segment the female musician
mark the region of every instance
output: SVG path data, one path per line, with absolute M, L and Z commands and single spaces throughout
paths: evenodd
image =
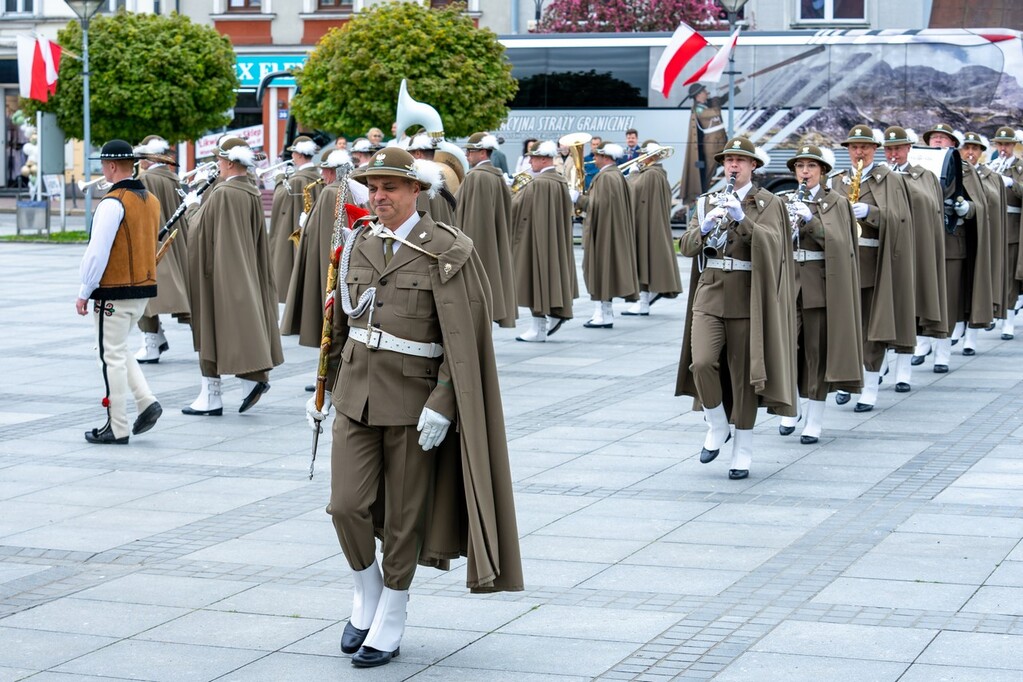
M 794 194 L 789 197 L 788 209 L 792 220 L 794 239 L 793 243 L 797 290 L 798 386 L 799 396 L 808 400 L 800 443 L 816 444 L 821 434 L 825 401 L 829 391 L 839 389 L 858 393 L 862 385 L 862 347 L 856 225 L 850 203 L 839 194 L 822 186 L 821 179 L 832 169 L 834 156 L 813 145 L 802 145 L 786 165 L 793 171 L 803 193 L 802 201 Z M 787 436 L 794 431 L 797 417 L 783 417 L 779 432 Z

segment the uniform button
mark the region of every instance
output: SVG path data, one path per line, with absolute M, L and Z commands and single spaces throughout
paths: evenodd
M 376 305 L 378 306 L 376 307 L 382 307 L 384 305 L 382 301 L 378 301 Z
M 426 374 L 429 375 L 432 373 L 432 370 L 428 368 L 426 370 Z
M 418 281 L 413 281 L 412 284 L 414 286 L 418 286 Z
M 383 278 L 379 280 L 380 285 L 385 286 L 387 283 L 387 279 L 385 278 Z

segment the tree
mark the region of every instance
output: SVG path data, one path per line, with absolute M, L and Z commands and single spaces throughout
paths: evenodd
M 151 134 L 160 135 L 172 143 L 193 139 L 229 123 L 236 96 L 235 55 L 230 41 L 210 27 L 194 24 L 185 16 L 174 14 L 168 16 L 119 12 L 113 16 L 99 16 L 89 23 L 90 91 L 90 124 L 92 140 L 100 142 L 115 138 L 136 142 Z M 22 100 L 22 106 L 31 113 L 40 110 L 56 113 L 59 126 L 70 136 L 80 139 L 84 137 L 82 62 L 66 55 L 61 61 L 56 93 L 44 104 L 34 100 Z M 58 44 L 75 55 L 81 52 L 82 34 L 80 23 L 72 21 L 58 33 Z
M 721 7 L 713 0 L 553 0 L 546 8 L 537 29 L 539 33 L 600 32 L 639 32 L 674 31 L 680 23 L 684 22 L 696 28 L 718 28 L 721 24 L 720 15 Z
M 373 126 L 387 130 L 394 118 L 401 79 L 408 79 L 409 94 L 415 99 L 433 106 L 441 116 L 448 137 L 462 137 L 478 131 L 495 129 L 508 114 L 508 105 L 518 88 L 504 55 L 504 49 L 492 31 L 475 27 L 470 17 L 464 14 L 464 5 L 453 4 L 441 9 L 428 9 L 413 1 L 376 5 L 371 11 L 359 13 L 348 23 L 325 34 L 295 77 L 300 90 L 292 102 L 292 110 L 300 125 L 336 133 L 361 134 Z

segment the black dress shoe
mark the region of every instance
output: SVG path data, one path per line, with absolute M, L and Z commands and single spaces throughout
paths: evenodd
M 87 442 L 95 444 L 128 444 L 129 440 L 128 436 L 117 438 L 113 433 L 108 424 L 101 429 L 92 429 L 84 434 Z
M 304 388 L 306 392 L 315 392 L 315 385 L 308 385 Z
M 627 310 L 622 312 L 618 314 L 620 314 L 626 316 L 647 316 L 650 314 L 648 313 L 634 313 Z
M 133 425 L 132 432 L 135 436 L 152 429 L 163 412 L 162 408 L 159 402 L 154 402 L 139 414 Z
M 816 437 L 805 435 L 800 435 L 800 443 L 804 445 L 815 444 L 820 440 Z
M 592 328 L 609 329 L 613 328 L 613 323 L 602 323 L 598 324 L 591 321 L 587 321 L 582 325 L 586 328 Z
M 854 412 L 859 413 L 872 411 L 871 410 L 875 407 L 872 405 L 859 402 L 858 401 L 854 407 Z
M 780 436 L 787 436 L 792 434 L 795 430 L 795 426 L 786 426 L 780 425 L 778 428 Z
M 1001 339 L 1004 340 L 1011 340 L 1015 337 L 1014 336 L 1013 334 L 1006 333 L 1002 333 L 1001 335 Z
M 566 320 L 566 318 L 557 318 L 557 322 L 552 326 L 548 329 L 547 334 L 548 337 L 552 335 L 559 330 Z
M 159 364 L 160 354 L 155 358 L 151 359 L 137 360 L 138 364 Z M 158 347 L 159 354 L 169 351 L 169 344 L 165 341 Z
M 713 450 L 709 450 L 703 447 L 700 457 L 700 462 L 705 464 L 714 460 L 718 455 L 720 451 L 719 449 Z M 731 439 L 732 435 L 730 431 L 724 443 L 728 443 Z
M 196 410 L 188 406 L 181 410 L 182 414 L 193 416 L 222 416 L 223 412 L 223 407 L 210 410 Z
M 340 646 L 342 652 L 346 654 L 354 654 L 359 651 L 368 634 L 369 628 L 363 629 L 359 629 L 353 626 L 350 621 L 345 626 L 342 634 Z
M 363 646 L 353 655 L 351 661 L 353 666 L 359 668 L 364 668 L 375 667 L 387 664 L 393 658 L 399 657 L 400 647 L 391 652 L 386 652 L 377 650 L 371 647 Z
M 898 382 L 895 387 L 895 392 L 903 393 L 910 392 L 911 388 L 911 384 L 904 382 Z
M 972 348 L 968 348 L 964 347 L 962 353 L 963 356 L 974 356 L 976 353 L 975 349 Z
M 649 302 L 649 305 L 652 305 L 662 298 L 663 298 L 663 294 L 659 293 L 658 293 L 653 296 Z
M 986 327 L 985 327 L 984 331 L 989 332 L 987 331 L 992 331 L 995 327 L 995 323 L 993 322 Z
M 263 394 L 269 390 L 270 384 L 267 382 L 259 381 L 253 388 L 243 401 L 239 409 L 239 413 L 243 413 L 255 405 L 259 400 Z
M 835 401 L 837 405 L 843 405 L 847 404 L 851 400 L 851 396 L 848 392 L 842 391 L 838 391 L 835 396 Z
M 933 372 L 941 374 L 948 373 L 949 369 L 948 365 L 940 364 L 935 364 L 933 368 Z
M 747 478 L 749 475 L 749 470 L 743 469 L 730 469 L 728 475 L 729 479 L 734 480 L 739 480 Z
M 923 355 L 913 355 L 911 359 L 911 366 L 917 366 L 923 364 L 925 357 L 931 354 L 932 350 L 930 349 Z
M 959 340 L 960 339 L 951 339 L 950 344 L 952 346 L 954 346 L 958 344 Z

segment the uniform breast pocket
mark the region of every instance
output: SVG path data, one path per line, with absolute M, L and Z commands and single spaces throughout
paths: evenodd
M 431 279 L 428 273 L 396 273 L 395 285 L 397 293 L 395 302 L 396 310 L 395 314 L 405 317 L 423 318 L 434 317 L 435 313 Z
M 372 268 L 350 268 L 346 274 L 345 283 L 348 286 L 352 304 L 356 304 L 359 296 L 367 289 L 372 280 L 373 272 Z

